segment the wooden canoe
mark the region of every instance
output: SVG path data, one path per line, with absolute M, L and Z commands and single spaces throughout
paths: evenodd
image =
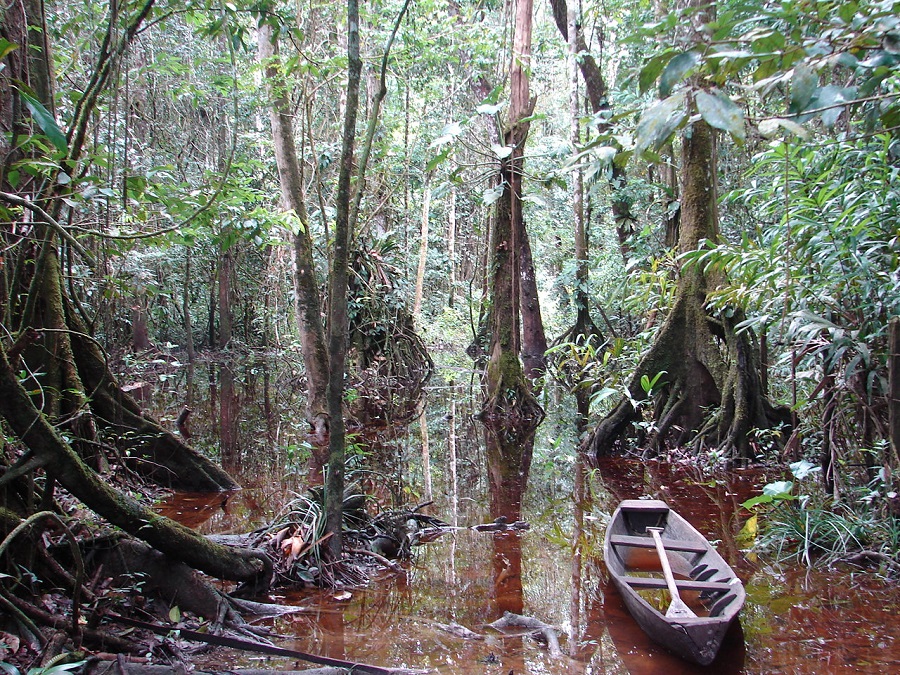
M 744 603 L 745 591 L 742 583 L 731 568 L 703 536 L 683 518 L 660 500 L 624 500 L 616 509 L 608 526 L 604 543 L 604 557 L 612 579 L 630 613 L 643 630 L 655 641 L 681 657 L 706 666 L 715 659 L 727 631 Z M 661 535 L 667 558 L 675 577 L 678 592 L 697 616 L 666 617 L 666 607 L 671 602 L 662 573 L 655 543 L 647 527 L 663 527 Z M 640 592 L 663 590 L 662 610 L 656 607 Z

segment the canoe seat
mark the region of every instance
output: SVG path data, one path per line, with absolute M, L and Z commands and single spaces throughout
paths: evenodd
M 734 589 L 731 584 L 724 582 L 714 582 L 676 579 L 676 584 L 679 590 L 707 592 L 724 592 Z M 663 589 L 668 587 L 664 578 L 624 576 L 620 579 L 628 585 L 636 589 Z
M 632 547 L 654 549 L 655 545 L 653 538 L 640 536 L 614 534 L 610 536 L 609 540 L 612 545 L 617 546 L 628 546 Z M 708 547 L 705 543 L 701 543 L 663 538 L 662 541 L 665 549 L 673 551 L 680 551 L 694 553 L 703 553 L 707 551 Z
M 736 594 L 730 593 L 725 595 L 715 602 L 710 609 L 709 613 L 710 617 L 721 616 L 727 607 L 736 600 Z

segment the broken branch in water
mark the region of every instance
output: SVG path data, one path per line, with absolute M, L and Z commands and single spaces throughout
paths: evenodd
M 487 625 L 496 630 L 501 631 L 513 627 L 519 627 L 533 630 L 542 635 L 546 641 L 550 655 L 555 657 L 562 656 L 562 651 L 559 645 L 557 630 L 548 624 L 535 618 L 518 615 L 510 612 L 505 612 L 501 618 Z
M 436 621 L 431 624 L 440 630 L 441 630 L 457 637 L 470 640 L 485 640 L 484 636 L 454 622 L 449 624 L 444 624 Z
M 495 522 L 491 523 L 475 525 L 469 529 L 480 532 L 500 532 L 512 530 L 526 530 L 530 529 L 530 524 L 525 521 L 516 521 L 512 523 L 508 523 L 504 520 L 498 519 Z

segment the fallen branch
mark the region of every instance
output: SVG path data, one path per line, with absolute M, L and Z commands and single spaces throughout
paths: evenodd
M 93 659 L 85 666 L 84 675 L 170 675 L 174 672 L 171 665 L 156 665 L 131 662 L 123 663 L 115 660 L 103 659 Z M 350 672 L 344 668 L 325 667 L 302 670 L 292 670 L 288 671 L 259 669 L 229 669 L 225 671 L 212 671 L 200 669 L 193 670 L 194 675 L 211 675 L 224 672 L 231 675 L 345 675 Z
M 470 527 L 471 530 L 482 532 L 500 532 L 512 530 L 526 530 L 530 529 L 530 524 L 525 521 L 517 521 L 509 523 L 499 520 L 492 523 L 481 524 Z
M 320 665 L 347 669 L 355 673 L 368 673 L 374 675 L 417 675 L 428 671 L 384 667 L 316 655 L 263 643 L 254 642 L 233 637 L 201 632 L 181 627 L 167 626 L 144 622 L 114 614 L 108 613 L 105 618 L 119 623 L 151 631 L 161 635 L 167 635 L 174 630 L 178 630 L 181 639 L 229 648 L 297 659 Z
M 880 552 L 866 550 L 850 555 L 843 557 L 840 561 L 857 565 L 861 567 L 868 567 L 872 565 L 884 565 L 893 576 L 900 576 L 900 564 L 892 557 Z
M 562 651 L 559 645 L 558 636 L 556 629 L 540 620 L 515 614 L 506 611 L 501 618 L 487 625 L 496 630 L 501 631 L 513 627 L 519 627 L 533 630 L 542 635 L 546 641 L 550 655 L 555 657 L 562 656 Z
M 461 625 L 454 622 L 449 624 L 444 624 L 436 621 L 431 623 L 438 629 L 460 638 L 470 640 L 480 641 L 485 639 L 485 636 L 475 632 Z

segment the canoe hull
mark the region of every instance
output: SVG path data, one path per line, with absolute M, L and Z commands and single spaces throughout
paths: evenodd
M 605 559 L 613 582 L 632 616 L 649 637 L 682 658 L 706 666 L 714 660 L 729 628 L 744 602 L 745 592 L 742 584 L 733 571 L 702 535 L 663 502 L 656 500 L 625 500 L 618 506 L 608 527 L 604 545 Z M 651 538 L 646 531 L 647 526 L 664 527 L 663 536 L 670 565 L 678 578 L 679 592 L 695 601 L 701 599 L 710 616 L 685 617 L 667 617 L 638 593 L 639 589 L 665 588 L 665 583 L 658 573 L 653 576 L 636 576 L 631 567 L 639 557 L 644 563 L 656 555 Z

